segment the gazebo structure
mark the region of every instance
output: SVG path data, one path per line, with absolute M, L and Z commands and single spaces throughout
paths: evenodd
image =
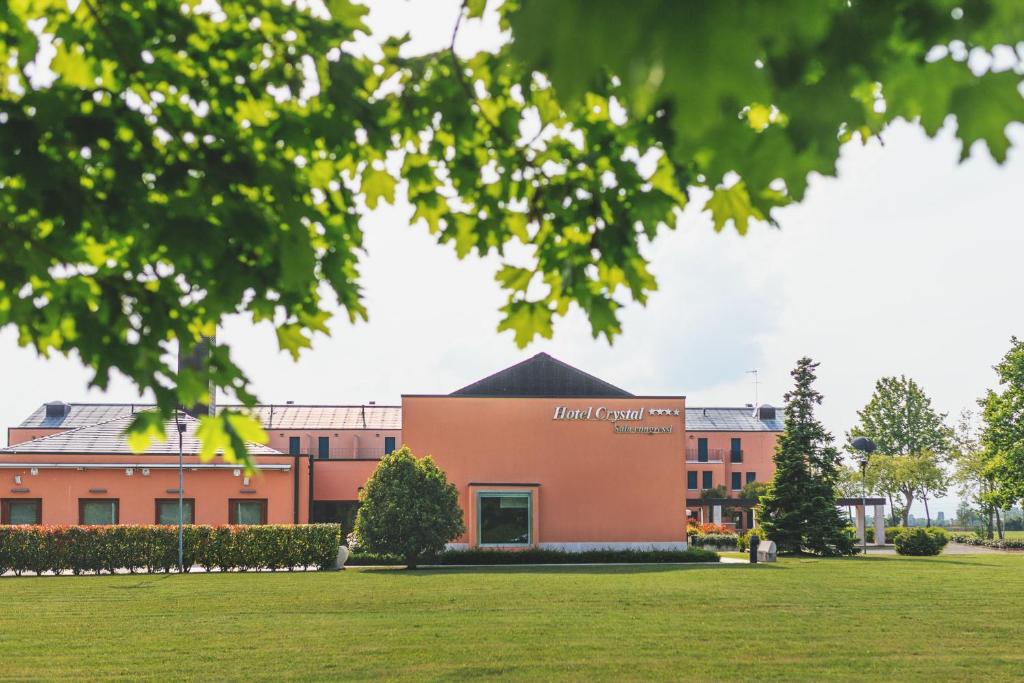
M 867 506 L 874 506 L 874 545 L 884 545 L 886 541 L 885 536 L 885 522 L 884 509 L 885 499 L 881 497 L 850 497 L 836 499 L 836 507 L 852 507 L 855 511 L 855 523 L 858 542 L 864 545 L 866 532 L 865 521 L 866 517 L 865 512 Z M 687 498 L 687 508 L 701 508 L 702 521 L 709 521 L 718 524 L 722 524 L 722 508 L 738 508 L 752 510 L 756 507 L 758 500 L 750 498 Z M 710 519 L 704 516 L 705 507 L 710 513 Z

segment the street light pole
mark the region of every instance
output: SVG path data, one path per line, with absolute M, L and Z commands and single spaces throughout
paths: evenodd
M 178 510 L 179 514 L 178 525 L 178 567 L 179 573 L 183 573 L 183 435 L 186 425 L 181 422 L 179 418 L 180 413 L 176 411 L 175 418 L 178 434 L 179 445 L 178 454 Z
M 866 518 L 866 469 L 869 463 L 869 456 L 876 450 L 876 446 L 872 440 L 863 436 L 853 439 L 852 445 L 854 449 L 861 452 L 860 463 L 862 475 L 862 504 L 861 509 L 862 531 L 862 551 L 866 556 L 867 548 L 866 541 L 867 533 L 866 529 L 867 525 Z

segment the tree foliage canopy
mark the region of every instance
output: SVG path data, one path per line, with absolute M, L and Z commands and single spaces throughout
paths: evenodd
M 421 557 L 441 552 L 446 544 L 465 532 L 463 513 L 458 502 L 458 491 L 429 456 L 417 460 L 406 446 L 384 457 L 360 494 L 360 507 L 356 517 L 355 532 L 360 544 L 372 552 L 397 555 L 405 559 L 408 566 L 414 568 Z
M 996 485 L 989 495 L 991 501 L 1005 508 L 1024 502 L 1024 342 L 1014 337 L 1011 341 L 1011 347 L 995 367 L 999 379 L 1000 391 L 989 390 L 984 398 L 980 401 L 984 423 L 981 440 L 986 462 L 984 473 Z
M 899 506 L 903 519 L 903 526 L 907 526 L 911 506 L 915 498 L 924 498 L 937 492 L 941 496 L 948 486 L 948 479 L 942 466 L 942 460 L 950 453 L 952 432 L 945 423 L 946 415 L 938 412 L 932 407 L 931 400 L 913 379 L 902 376 L 881 378 L 877 381 L 871 398 L 862 410 L 858 411 L 859 422 L 848 434 L 848 442 L 859 436 L 866 436 L 876 444 L 877 451 L 870 459 L 868 474 L 872 489 L 889 496 L 903 496 Z
M 966 156 L 980 139 L 1000 162 L 1007 153 L 1006 124 L 1024 119 L 1018 44 L 1024 37 L 1024 6 L 1014 0 L 918 0 L 797 3 L 540 0 L 466 0 L 454 21 L 451 49 L 409 56 L 402 39 L 387 39 L 374 50 L 356 50 L 367 8 L 347 0 L 286 4 L 278 0 L 102 3 L 97 0 L 14 0 L 0 8 L 0 327 L 16 326 L 20 342 L 45 353 L 76 353 L 95 373 L 93 384 L 103 389 L 115 369 L 155 396 L 160 411 L 139 413 L 135 431 L 160 437 L 160 415 L 210 399 L 204 378 L 168 362 L 173 345 L 193 346 L 232 313 L 275 325 L 280 348 L 296 356 L 327 328 L 333 302 L 352 321 L 365 318 L 358 274 L 364 214 L 403 195 L 414 207 L 413 219 L 462 257 L 473 253 L 502 255 L 497 280 L 508 296 L 499 330 L 511 330 L 518 346 L 552 335 L 554 322 L 576 304 L 589 318 L 593 334 L 611 339 L 620 332 L 619 310 L 629 299 L 642 304 L 656 287 L 643 247 L 674 222 L 695 187 L 706 187 L 716 229 L 772 217 L 772 209 L 803 198 L 810 173 L 833 174 L 842 143 L 878 136 L 894 118 L 916 120 L 933 136 L 951 113 Z M 497 51 L 462 55 L 455 50 L 460 24 L 479 20 L 488 6 L 496 8 L 511 40 Z M 210 364 L 214 384 L 251 405 L 254 391 L 227 348 L 219 347 Z M 239 428 L 250 437 L 259 427 L 229 414 L 208 418 L 204 433 L 226 445 L 225 455 L 241 457 Z M 994 54 L 1000 69 L 983 68 Z

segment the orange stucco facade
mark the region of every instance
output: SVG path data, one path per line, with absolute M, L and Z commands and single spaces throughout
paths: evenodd
M 531 359 L 448 395 L 403 395 L 402 406 L 354 405 L 264 405 L 253 409 L 270 439 L 256 459 L 260 470 L 252 476 L 219 459 L 204 463 L 196 457 L 195 420 L 190 419 L 191 451 L 186 450 L 183 496 L 194 502 L 194 521 L 205 524 L 228 524 L 239 518 L 238 501 L 264 501 L 261 522 L 283 524 L 328 521 L 351 524 L 361 490 L 387 451 L 407 444 L 418 458 L 430 454 L 457 489 L 467 532 L 454 542 L 461 546 L 553 547 L 566 549 L 684 547 L 687 517 L 748 526 L 752 518 L 720 502 L 705 504 L 704 490 L 724 485 L 727 497 L 736 497 L 747 482 L 770 480 L 781 418 L 772 407 L 689 408 L 683 396 L 635 396 L 540 353 Z M 123 427 L 142 406 L 129 404 L 69 404 L 54 402 L 39 407 L 21 426 L 8 428 L 8 447 L 0 450 L 0 523 L 9 523 L 16 507 L 18 520 L 38 514 L 38 524 L 81 524 L 83 500 L 117 500 L 117 524 L 152 524 L 158 520 L 157 501 L 178 497 L 177 456 L 167 442 L 152 452 L 136 456 L 124 444 Z M 253 520 L 252 505 L 244 518 Z
M 156 501 L 166 499 L 176 499 L 178 486 L 177 456 L 92 455 L 85 457 L 73 455 L 25 455 L 4 458 L 3 476 L 6 481 L 0 500 L 24 499 L 41 501 L 41 523 L 47 525 L 72 525 L 80 523 L 80 500 L 117 500 L 117 522 L 123 524 L 156 524 Z M 183 498 L 194 500 L 195 523 L 216 525 L 229 523 L 229 501 L 241 499 L 266 502 L 266 523 L 308 523 L 308 471 L 306 461 L 286 456 L 274 457 L 262 456 L 259 462 L 260 470 L 249 477 L 235 466 L 222 462 L 204 463 L 194 456 L 185 457 Z M 25 467 L 14 467 L 21 462 Z
M 432 455 L 459 492 L 468 532 L 460 542 L 478 546 L 475 508 L 481 491 L 529 491 L 532 495 L 534 529 L 530 545 L 573 547 L 577 546 L 666 545 L 685 543 L 684 460 L 680 457 L 685 439 L 685 409 L 683 397 L 593 399 L 587 398 L 510 398 L 434 396 L 404 396 L 403 401 L 403 441 L 418 455 Z M 559 409 L 582 417 L 556 419 Z M 636 433 L 635 428 L 657 428 L 656 433 Z

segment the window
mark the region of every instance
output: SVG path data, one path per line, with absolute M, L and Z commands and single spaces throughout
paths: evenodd
M 742 489 L 742 476 L 740 472 L 732 472 L 731 475 L 731 486 L 732 490 L 736 491 Z
M 743 463 L 742 453 L 741 438 L 731 438 L 730 455 L 730 463 Z
M 392 436 L 385 436 L 384 439 L 384 450 L 385 454 L 389 454 L 393 452 L 396 448 L 396 437 Z
M 748 484 L 753 482 L 756 481 L 756 472 L 747 472 L 745 481 Z
M 687 471 L 687 488 L 690 490 L 697 490 L 698 486 L 698 473 L 695 471 Z
M 177 525 L 179 521 L 179 502 L 177 498 L 167 498 L 163 499 L 156 499 L 155 523 L 159 525 Z M 185 498 L 183 501 L 183 524 L 194 524 L 195 517 L 194 513 L 195 507 L 195 501 L 191 498 Z
M 229 499 L 229 524 L 236 525 L 258 525 L 267 523 L 267 499 Z
M 79 525 L 112 525 L 118 523 L 119 509 L 119 499 L 79 499 Z
M 290 436 L 289 439 L 289 455 L 299 455 L 301 451 L 301 438 L 297 436 Z
M 708 454 L 708 438 L 698 438 L 698 462 L 708 462 L 709 457 Z
M 330 454 L 330 441 L 329 437 L 323 436 L 318 438 L 318 459 L 328 459 Z
M 359 501 L 343 500 L 324 500 L 313 502 L 311 523 L 336 523 L 341 525 L 343 536 L 353 531 L 355 519 L 359 506 Z
M 703 471 L 702 474 L 702 487 L 704 490 L 713 488 L 713 473 L 710 471 Z
M 0 523 L 7 525 L 24 525 L 28 524 L 35 525 L 41 524 L 41 499 L 5 499 L 0 502 Z
M 500 493 L 479 493 L 479 545 L 498 545 L 503 546 L 532 544 L 532 495 L 528 492 L 502 492 Z

